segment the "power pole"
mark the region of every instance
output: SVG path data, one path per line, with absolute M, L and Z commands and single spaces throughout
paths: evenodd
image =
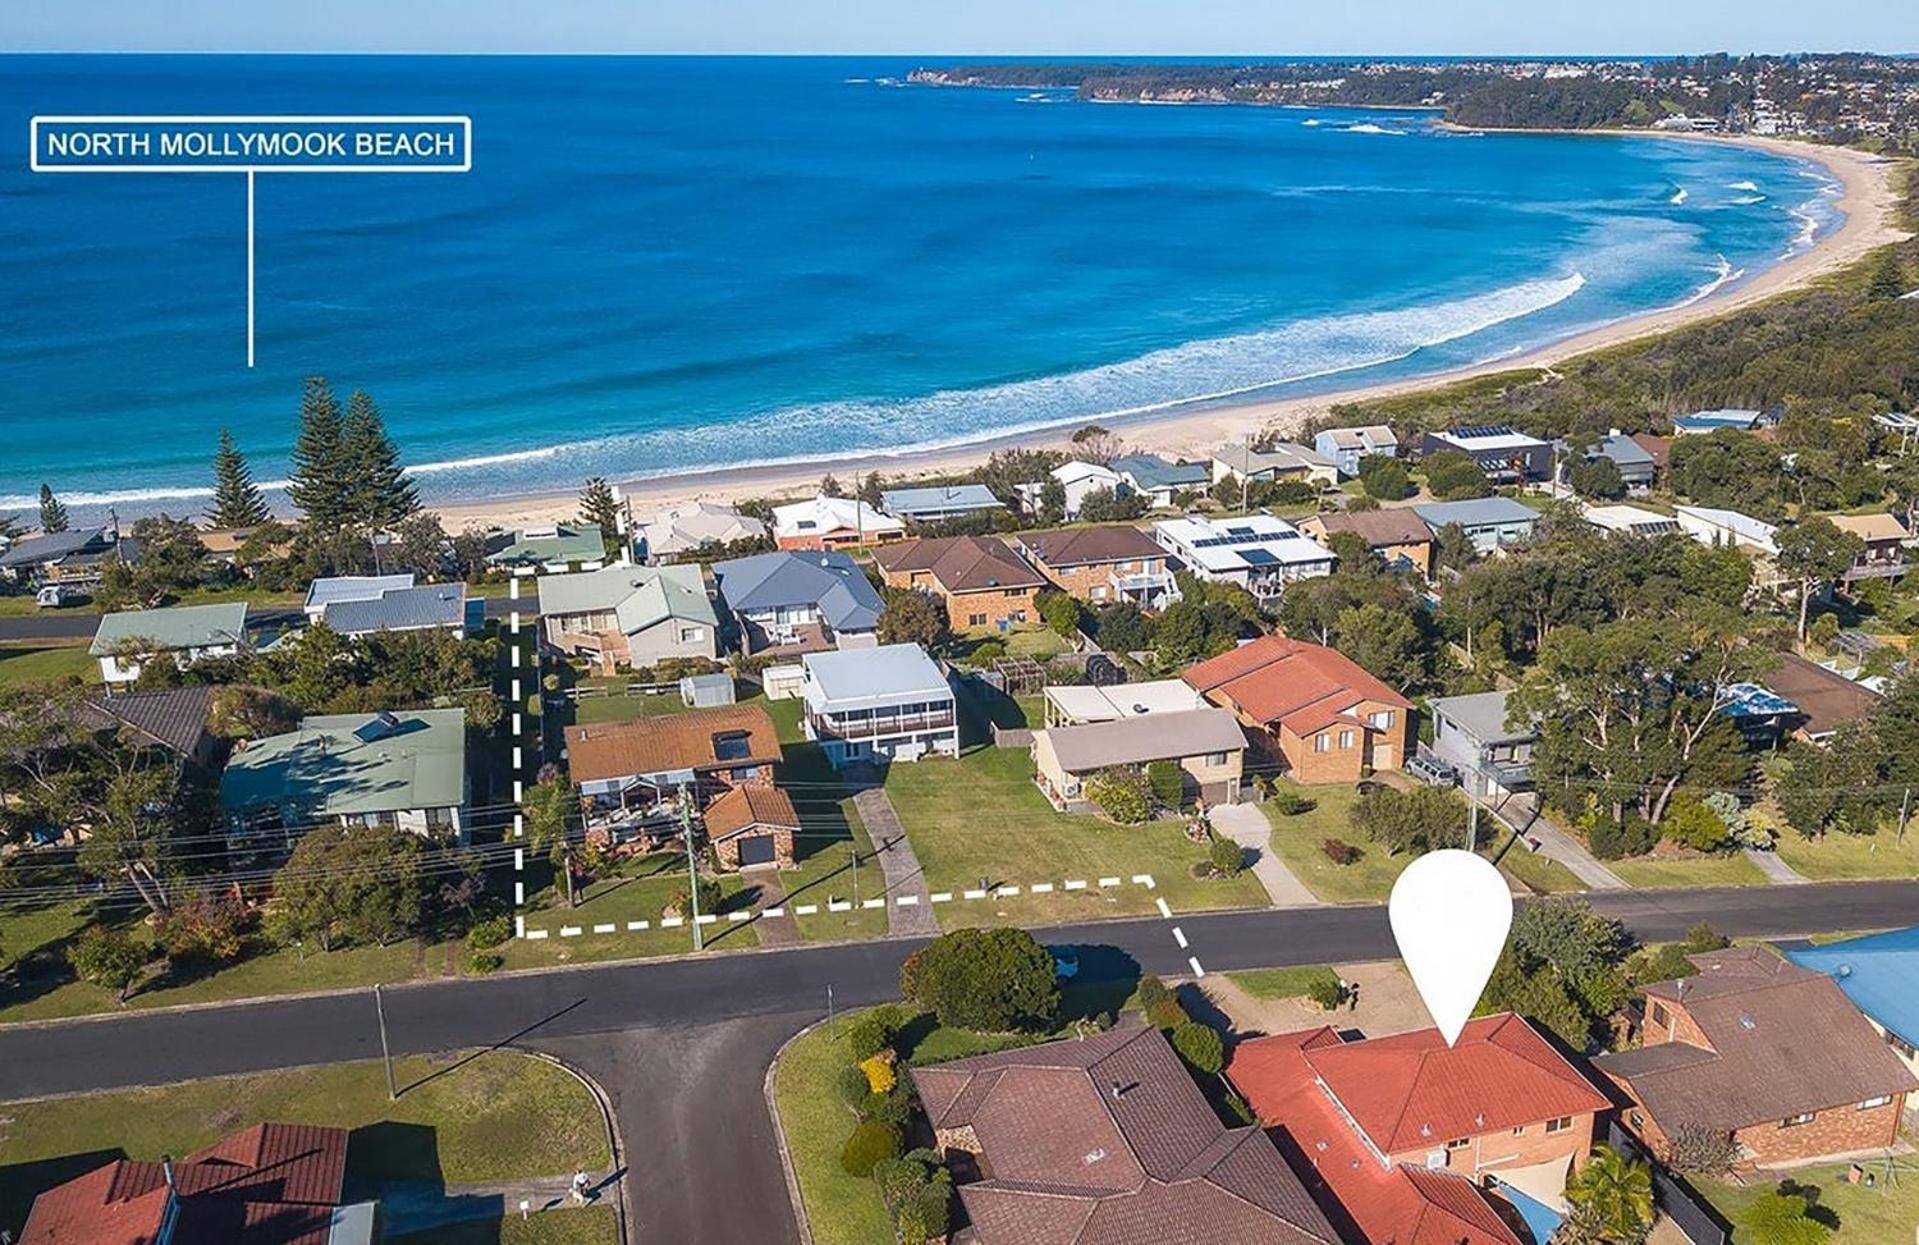
M 682 829 L 687 855 L 687 864 L 689 875 L 689 906 L 692 919 L 694 947 L 696 951 L 703 950 L 703 931 L 700 920 L 697 862 L 692 814 L 692 803 L 686 786 L 682 785 L 680 791 L 680 808 Z
M 397 1096 L 383 1003 L 382 989 L 380 984 L 376 983 L 373 988 L 375 998 L 384 1071 L 390 1101 L 397 1100 Z
M 1909 786 L 1903 791 L 1901 809 L 1895 843 L 1902 846 L 1908 822 L 1908 818 L 1911 790 Z

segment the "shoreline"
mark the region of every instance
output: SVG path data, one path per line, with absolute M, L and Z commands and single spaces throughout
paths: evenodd
M 1121 434 L 1130 450 L 1176 457 L 1204 457 L 1221 444 L 1273 430 L 1288 431 L 1340 404 L 1419 392 L 1494 373 L 1549 368 L 1572 357 L 1671 332 L 1813 284 L 1879 248 L 1910 236 L 1894 224 L 1900 197 L 1891 175 L 1902 162 L 1852 149 L 1770 137 L 1621 130 L 1483 130 L 1511 134 L 1647 138 L 1744 146 L 1819 165 L 1841 188 L 1833 207 L 1843 216 L 1838 227 L 1806 248 L 1739 282 L 1704 297 L 1598 326 L 1508 357 L 1426 375 L 1305 396 L 1215 401 L 1199 398 L 1159 411 L 1099 420 Z M 969 469 L 997 450 L 1061 448 L 1089 418 L 1045 429 L 1011 432 L 948 446 L 865 452 L 845 457 L 823 456 L 786 464 L 745 465 L 638 478 L 613 477 L 641 521 L 658 510 L 696 500 L 727 502 L 810 491 L 823 475 L 883 474 L 890 483 Z M 573 518 L 578 507 L 575 494 L 542 493 L 535 495 L 451 501 L 428 506 L 450 531 L 492 524 L 510 528 Z

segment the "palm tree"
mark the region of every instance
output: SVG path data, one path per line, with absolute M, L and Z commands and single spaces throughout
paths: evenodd
M 1635 1161 L 1611 1147 L 1602 1145 L 1596 1148 L 1586 1167 L 1568 1182 L 1565 1192 L 1568 1201 L 1585 1212 L 1584 1219 L 1598 1227 L 1608 1241 L 1635 1242 L 1643 1240 L 1652 1223 L 1655 1208 L 1649 1164 Z
M 521 807 L 527 849 L 535 854 L 546 853 L 563 878 L 566 901 L 569 908 L 577 907 L 578 900 L 574 885 L 573 846 L 569 836 L 572 789 L 553 765 L 542 766 L 536 783 L 524 791 Z

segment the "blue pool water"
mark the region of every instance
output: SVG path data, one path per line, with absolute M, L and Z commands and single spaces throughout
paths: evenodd
M 1689 297 L 1777 261 L 1833 222 L 1830 189 L 1816 166 L 1734 147 L 1628 138 L 1454 134 L 1417 112 L 1092 105 L 1064 94 L 900 86 L 912 62 L 860 59 L 0 57 L 0 512 L 24 505 L 45 479 L 77 506 L 197 510 L 218 428 L 230 427 L 263 481 L 282 475 L 304 374 L 372 391 L 429 498 L 570 490 L 588 473 L 620 477 L 950 442 L 1228 393 L 1329 388 L 1477 362 Z M 265 176 L 258 181 L 258 364 L 244 367 L 244 179 L 239 176 L 72 176 L 27 171 L 28 116 L 61 113 L 466 113 L 474 119 L 474 169 L 463 176 Z

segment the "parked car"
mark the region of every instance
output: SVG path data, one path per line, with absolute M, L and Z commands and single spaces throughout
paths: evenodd
M 1407 774 L 1428 785 L 1438 787 L 1450 787 L 1458 784 L 1458 773 L 1452 766 L 1425 756 L 1415 756 L 1405 763 L 1404 769 Z
M 37 608 L 59 608 L 80 603 L 87 599 L 87 594 L 65 585 L 49 585 L 39 588 L 34 599 Z

